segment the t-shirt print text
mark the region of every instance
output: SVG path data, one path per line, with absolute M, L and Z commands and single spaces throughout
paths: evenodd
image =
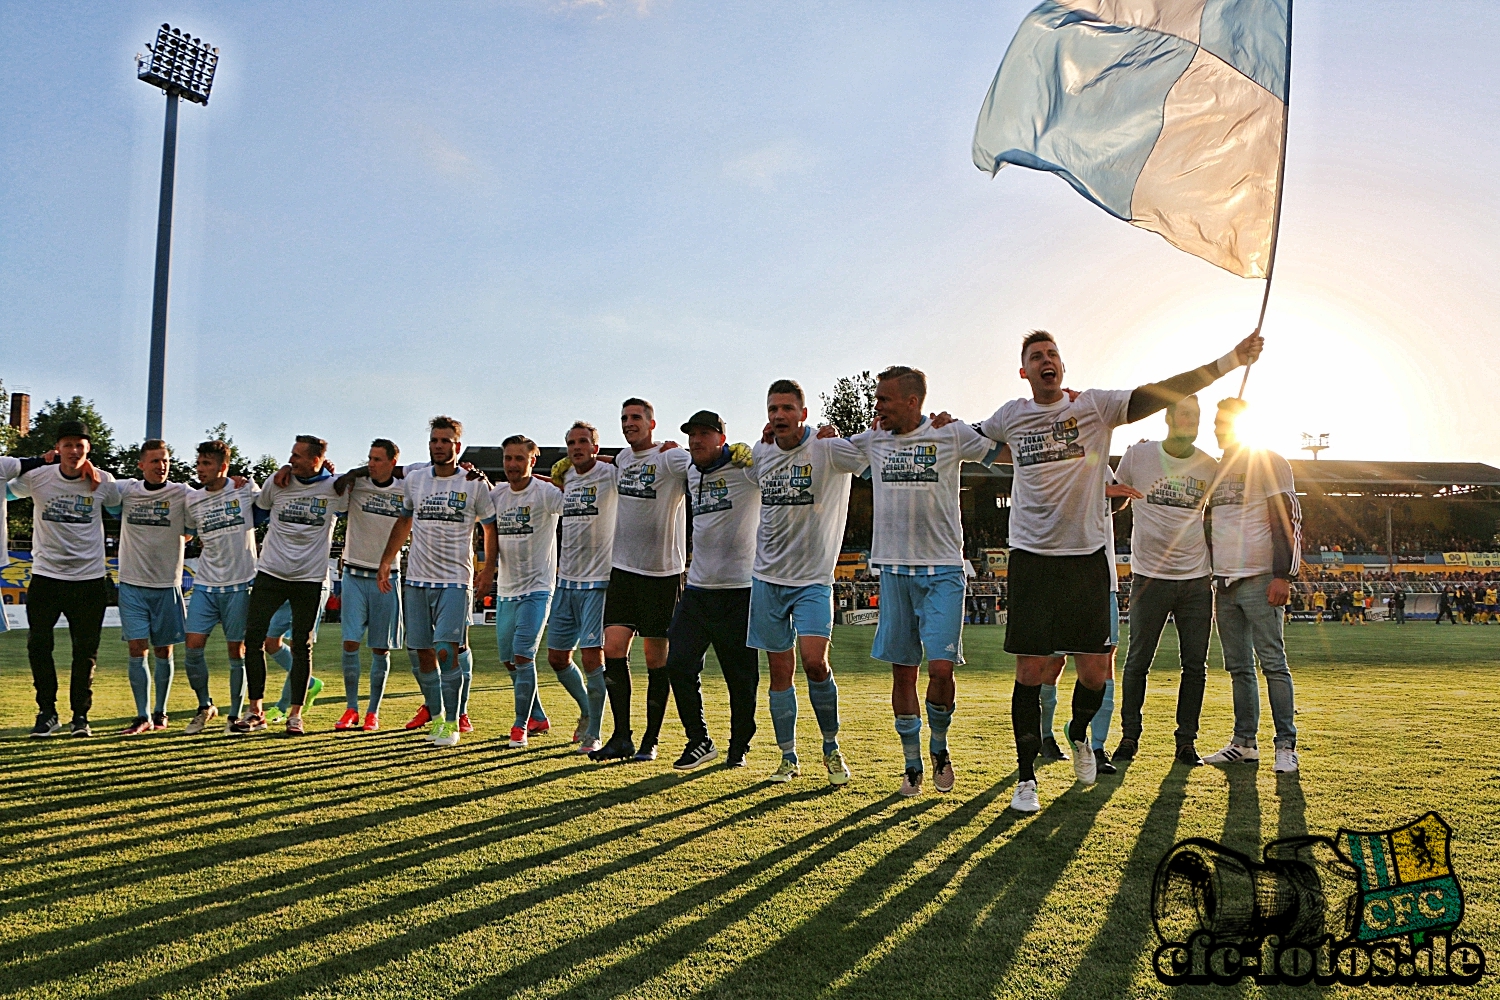
M 49 498 L 43 510 L 43 520 L 64 523 L 89 523 L 92 519 L 94 497 L 78 495 L 66 495 Z
M 701 488 L 693 493 L 692 513 L 696 516 L 701 514 L 732 509 L 733 505 L 729 497 L 729 487 L 726 479 L 721 477 L 715 480 L 706 480 L 701 484 Z
M 133 525 L 144 526 L 171 527 L 171 501 L 148 499 L 131 505 L 126 513 L 126 521 Z
M 653 461 L 630 466 L 621 470 L 617 490 L 620 495 L 644 499 L 654 499 L 658 496 L 654 485 L 657 479 L 657 465 Z
M 1146 495 L 1147 504 L 1185 508 L 1196 508 L 1201 504 L 1207 493 L 1209 485 L 1207 481 L 1188 476 L 1182 477 L 1165 477 L 1155 481 Z
M 197 520 L 200 534 L 238 527 L 242 528 L 245 524 L 240 498 L 233 498 L 224 501 L 223 503 L 195 510 L 194 515 Z
M 368 496 L 360 503 L 360 508 L 363 512 L 375 515 L 396 518 L 404 516 L 404 499 L 401 495 L 394 493 L 381 493 Z
M 573 487 L 565 494 L 562 513 L 562 517 L 595 516 L 600 513 L 597 504 L 597 486 L 593 485 Z
M 278 514 L 278 520 L 284 523 L 292 523 L 319 526 L 326 525 L 328 509 L 328 499 L 320 497 L 304 497 L 291 500 Z
M 1246 477 L 1243 472 L 1222 477 L 1215 487 L 1209 502 L 1209 507 L 1227 506 L 1225 505 L 1243 506 L 1246 483 Z
M 1046 463 L 1085 458 L 1085 449 L 1078 442 L 1079 432 L 1076 418 L 1070 418 L 1052 423 L 1050 434 L 1045 433 L 1023 435 L 1016 450 L 1016 461 L 1019 466 L 1031 466 Z
M 497 535 L 515 535 L 530 534 L 535 531 L 530 522 L 530 505 L 514 507 L 497 514 L 496 525 Z
M 881 468 L 881 481 L 886 482 L 936 483 L 939 479 L 936 469 L 938 450 L 936 444 L 915 444 L 894 451 L 884 457 Z
M 421 506 L 416 513 L 417 520 L 459 522 L 464 521 L 464 512 L 467 506 L 467 492 L 459 491 L 446 491 L 432 494 L 423 499 Z
M 761 485 L 763 505 L 775 506 L 798 505 L 810 505 L 815 503 L 815 497 L 811 490 L 813 466 L 809 463 L 801 465 L 789 465 L 785 469 L 772 472 L 763 479 Z

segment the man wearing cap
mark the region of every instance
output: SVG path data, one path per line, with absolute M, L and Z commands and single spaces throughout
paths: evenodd
M 759 674 L 757 652 L 747 645 L 751 576 L 761 505 L 760 486 L 751 468 L 735 466 L 722 418 L 714 411 L 700 410 L 681 426 L 688 439 L 692 463 L 686 479 L 693 520 L 693 556 L 684 590 L 668 632 L 667 672 L 689 743 L 673 767 L 688 771 L 716 758 L 718 751 L 708 732 L 703 706 L 700 679 L 709 645 L 713 646 L 728 687 L 730 706 L 730 746 L 741 761 L 755 731 L 755 713 Z
M 9 484 L 12 496 L 33 498 L 33 571 L 28 593 L 28 651 L 39 712 L 30 736 L 47 736 L 60 730 L 56 709 L 57 677 L 53 659 L 54 629 L 59 617 L 67 617 L 72 651 L 70 685 L 71 731 L 74 736 L 91 736 L 88 714 L 92 704 L 92 683 L 105 610 L 109 599 L 102 514 L 104 507 L 118 505 L 118 490 L 110 473 L 94 471 L 88 459 L 91 443 L 90 431 L 80 421 L 66 421 L 59 426 L 56 441 L 59 463 L 25 471 Z

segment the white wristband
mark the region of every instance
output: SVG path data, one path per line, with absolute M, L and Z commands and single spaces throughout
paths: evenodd
M 1236 351 L 1232 350 L 1216 361 L 1215 365 L 1218 375 L 1221 377 L 1238 368 L 1241 364 L 1237 356 Z

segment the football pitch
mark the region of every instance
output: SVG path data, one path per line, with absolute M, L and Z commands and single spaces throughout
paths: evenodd
M 803 777 L 784 786 L 765 781 L 778 759 L 761 684 L 759 728 L 747 769 L 672 770 L 682 733 L 670 709 L 661 761 L 601 766 L 576 757 L 567 742 L 577 711 L 550 675 L 541 690 L 556 733 L 516 752 L 505 749 L 513 699 L 490 629 L 475 629 L 474 734 L 453 750 L 435 750 L 399 728 L 420 703 L 404 654 L 396 653 L 380 734 L 333 734 L 342 706 L 337 625 L 325 626 L 314 661 L 327 686 L 304 738 L 181 734 L 194 706 L 179 659 L 171 731 L 126 740 L 110 735 L 132 716 L 123 644 L 105 631 L 90 740 L 23 738 L 35 711 L 22 631 L 0 635 L 0 870 L 0 997 L 516 997 L 1060 997 L 1406 995 L 1407 990 L 1366 987 L 1164 987 L 1152 973 L 1151 877 L 1164 854 L 1182 837 L 1207 836 L 1253 856 L 1273 838 L 1398 827 L 1434 809 L 1454 828 L 1450 859 L 1466 895 L 1462 933 L 1500 963 L 1500 770 L 1500 627 L 1288 625 L 1303 771 L 1171 766 L 1176 644 L 1169 627 L 1151 677 L 1142 757 L 1091 787 L 1076 787 L 1067 763 L 1039 768 L 1042 812 L 1025 818 L 1006 809 L 1016 777 L 1008 709 L 1012 677 L 999 628 L 969 628 L 950 743 L 959 781 L 952 794 L 898 798 L 902 756 L 891 722 L 889 669 L 867 658 L 873 628 L 839 628 L 834 649 L 852 783 L 834 790 L 823 775 L 815 725 L 799 675 Z M 1214 647 L 1198 749 L 1205 754 L 1227 742 L 1231 724 L 1229 683 Z M 723 741 L 728 722 L 724 685 L 711 658 L 703 679 L 713 732 Z M 223 644 L 209 646 L 216 699 L 228 692 Z M 1431 990 L 1456 997 L 1496 992 L 1493 971 L 1479 987 Z M 62 712 L 66 721 L 66 636 L 58 632 Z M 637 715 L 644 710 L 644 666 L 636 650 Z M 1261 746 L 1270 748 L 1270 709 L 1262 707 Z M 1065 716 L 1072 670 L 1064 676 L 1059 716 Z

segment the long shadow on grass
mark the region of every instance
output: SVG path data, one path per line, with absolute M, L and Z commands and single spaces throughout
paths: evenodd
M 1228 800 L 1221 841 L 1226 846 L 1253 857 L 1260 856 L 1262 818 L 1258 787 L 1258 767 L 1252 764 L 1229 764 L 1222 769 L 1228 786 Z
M 1155 945 L 1150 907 L 1152 884 L 1156 868 L 1174 844 L 1191 768 L 1174 763 L 1163 781 L 1138 833 L 1104 922 L 1081 959 L 1061 995 L 1064 1000 L 1090 1000 L 1097 997 L 1128 997 L 1135 974 L 1143 955 L 1149 955 Z
M 755 792 L 755 787 L 740 789 L 707 803 L 698 802 L 521 858 L 469 872 L 357 910 L 306 923 L 143 981 L 93 995 L 101 1000 L 123 1000 L 169 992 L 311 941 L 400 918 L 405 913 L 452 899 L 456 894 L 497 883 L 575 855 L 588 853 L 652 827 Z M 402 954 L 430 946 L 486 923 L 508 921 L 527 909 L 591 885 L 618 872 L 627 870 L 720 829 L 763 815 L 815 792 L 796 796 L 766 800 L 666 842 L 645 847 L 633 854 L 520 891 L 475 910 L 459 911 L 446 905 L 432 920 L 396 936 L 315 965 L 284 979 L 256 985 L 256 996 L 298 996 L 318 990 L 338 975 L 362 973 Z M 498 832 L 491 821 L 466 842 L 443 849 L 441 858 L 472 851 L 525 832 L 509 828 Z M 659 775 L 612 794 L 616 800 L 636 802 L 649 790 L 680 786 L 687 778 Z M 586 803 L 585 813 L 597 813 L 598 803 Z M 361 883 L 367 876 L 363 869 L 356 875 Z

